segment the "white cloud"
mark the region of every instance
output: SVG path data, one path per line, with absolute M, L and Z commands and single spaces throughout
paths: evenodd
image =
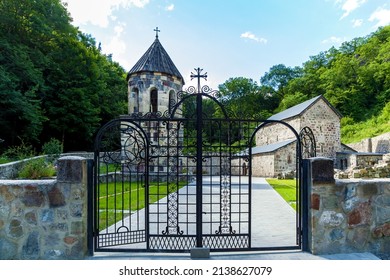
M 114 28 L 114 34 L 109 40 L 107 44 L 103 44 L 102 49 L 104 53 L 113 55 L 114 60 L 118 61 L 123 56 L 126 54 L 126 44 L 124 40 L 122 38 L 122 34 L 125 29 L 126 25 L 125 23 L 118 23 Z
M 98 0 L 100 1 L 92 0 L 63 0 L 63 2 L 68 4 L 67 9 L 73 19 L 73 24 L 77 26 L 88 23 L 98 26 L 103 27 L 107 27 L 110 19 L 113 19 L 112 12 L 117 9 L 122 8 L 127 8 L 131 6 L 142 8 L 149 3 L 149 0 Z
M 169 4 L 171 5 L 166 6 L 165 10 L 168 11 L 173 11 L 175 7 L 174 4 Z
M 264 38 L 258 37 L 254 34 L 248 31 L 246 32 L 241 34 L 240 36 L 241 38 L 245 38 L 256 41 L 257 42 L 265 44 L 269 41 L 268 40 Z
M 368 0 L 343 0 L 345 1 L 336 0 L 336 3 L 343 3 L 342 7 L 341 8 L 344 12 L 340 19 L 342 19 L 348 16 L 351 12 L 355 10 L 365 3 Z
M 346 38 L 335 37 L 337 36 L 332 36 L 326 39 L 321 42 L 323 44 L 334 44 L 338 45 L 347 40 L 344 39 Z
M 355 19 L 353 20 L 352 21 L 353 27 L 355 28 L 356 27 L 360 27 L 362 25 L 363 21 L 362 19 Z
M 372 13 L 369 19 L 369 21 L 373 22 L 374 21 L 378 21 L 376 25 L 375 24 L 376 29 L 378 27 L 385 26 L 389 24 L 390 24 L 390 9 L 386 9 L 382 7 L 378 7 L 376 11 Z

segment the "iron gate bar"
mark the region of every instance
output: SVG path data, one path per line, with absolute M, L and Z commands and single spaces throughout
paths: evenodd
M 203 147 L 202 143 L 203 123 L 202 97 L 199 91 L 199 86 L 198 89 L 198 95 L 196 96 L 197 104 L 196 116 L 197 118 L 196 126 L 197 132 L 197 140 L 196 144 L 197 148 L 196 161 L 196 202 L 197 200 L 196 209 L 196 227 L 197 231 L 196 238 L 196 247 L 200 248 L 203 247 L 202 236 L 203 226 L 202 228 L 203 217 L 202 213 L 203 203 L 202 177 L 202 167 Z

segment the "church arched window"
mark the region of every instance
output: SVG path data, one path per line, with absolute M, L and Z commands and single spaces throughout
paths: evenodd
M 153 89 L 150 94 L 150 100 L 151 112 L 157 112 L 158 110 L 158 94 L 157 89 Z
M 174 90 L 171 90 L 169 93 L 169 104 L 168 102 L 169 113 L 172 113 L 173 108 L 176 103 L 176 94 Z
M 133 108 L 135 113 L 139 112 L 139 89 L 137 88 L 133 88 L 133 96 L 132 96 L 134 100 L 134 108 Z

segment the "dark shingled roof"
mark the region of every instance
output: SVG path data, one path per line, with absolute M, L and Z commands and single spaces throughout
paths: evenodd
M 285 110 L 270 117 L 268 120 L 280 120 L 278 121 L 284 120 L 300 115 L 309 108 L 320 99 L 323 99 L 329 106 L 340 118 L 342 117 L 340 113 L 321 95 L 318 96 L 313 98 L 297 105 Z
M 175 76 L 183 81 L 184 85 L 184 80 L 182 76 L 165 50 L 158 39 L 157 37 L 154 42 L 128 73 L 127 77 L 134 73 L 147 72 L 159 72 Z

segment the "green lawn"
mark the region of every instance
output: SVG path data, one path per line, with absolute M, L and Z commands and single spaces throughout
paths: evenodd
M 267 181 L 288 203 L 288 204 L 296 210 L 296 180 L 294 179 L 274 179 L 268 178 Z
M 99 187 L 98 200 L 99 222 L 99 230 L 104 229 L 128 216 L 132 213 L 145 207 L 145 187 L 140 182 L 125 182 L 123 183 L 116 183 L 100 184 Z M 149 194 L 148 199 L 149 203 L 153 203 L 167 196 L 167 183 L 151 183 L 149 186 Z M 179 182 L 178 187 L 179 189 L 185 185 L 187 185 L 183 182 Z

